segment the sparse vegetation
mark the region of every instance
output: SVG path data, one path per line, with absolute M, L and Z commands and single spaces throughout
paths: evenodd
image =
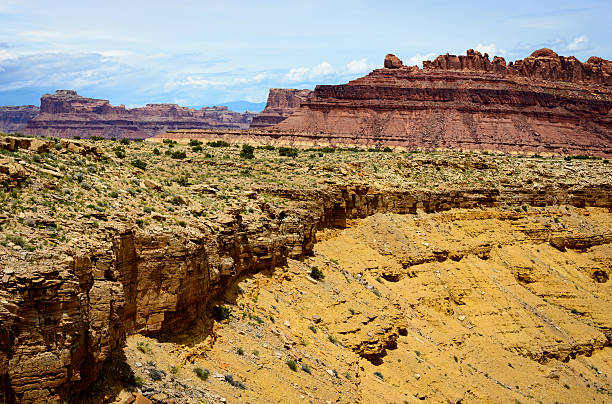
M 286 361 L 287 366 L 293 371 L 296 372 L 297 370 L 297 363 L 293 360 L 291 359 Z
M 210 373 L 208 369 L 204 369 L 197 367 L 198 368 L 194 368 L 193 371 L 199 379 L 204 380 L 202 381 L 207 381 Z
M 310 275 L 313 279 L 318 280 L 324 279 L 325 277 L 325 276 L 322 270 L 320 270 L 317 266 L 313 266 L 311 269 Z
M 231 313 L 231 309 L 223 305 L 218 305 L 213 307 L 213 315 L 216 321 L 221 321 L 225 320 L 229 318 Z

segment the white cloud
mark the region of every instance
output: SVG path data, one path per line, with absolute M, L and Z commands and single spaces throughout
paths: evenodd
M 334 73 L 334 69 L 333 68 L 328 62 L 324 61 L 322 63 L 314 67 L 311 72 L 310 76 L 311 78 L 324 76 L 329 75 Z
M 494 43 L 486 44 L 482 44 L 480 43 L 474 47 L 474 49 L 482 53 L 482 54 L 487 53 L 491 59 L 495 56 L 504 56 L 505 58 L 506 52 L 506 51 L 497 47 Z
M 347 73 L 352 74 L 358 74 L 365 73 L 371 70 L 371 66 L 367 64 L 367 59 L 363 59 L 350 61 L 346 66 L 345 68 Z
M 581 35 L 581 36 L 575 38 L 566 48 L 567 50 L 572 51 L 579 51 L 584 50 L 589 48 L 590 42 L 589 38 L 585 35 Z
M 312 68 L 301 67 L 297 68 L 291 68 L 288 73 L 284 75 L 284 78 L 289 81 L 302 82 L 309 80 L 316 80 L 336 73 L 335 69 L 328 62 L 324 61 L 317 65 Z
M 290 81 L 303 81 L 307 76 L 309 71 L 310 70 L 304 67 L 299 67 L 301 68 L 292 68 L 285 76 L 286 79 Z
M 416 65 L 420 67 L 422 67 L 422 62 L 426 60 L 431 60 L 437 56 L 435 53 L 429 53 L 425 54 L 418 54 L 411 57 L 404 61 L 404 65 L 411 66 Z
M 168 82 L 165 86 L 168 89 L 173 89 L 179 87 L 197 87 L 201 88 L 214 87 L 230 87 L 263 82 L 269 75 L 265 72 L 261 72 L 252 77 L 240 77 L 227 80 L 218 80 L 210 79 L 195 75 L 190 75 L 181 80 Z

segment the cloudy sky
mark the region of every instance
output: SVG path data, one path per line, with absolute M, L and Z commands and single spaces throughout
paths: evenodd
M 385 53 L 395 53 L 407 64 L 416 64 L 442 53 L 464 53 L 466 49 L 473 48 L 513 60 L 527 56 L 536 48 L 549 47 L 563 55 L 574 55 L 583 61 L 593 54 L 612 60 L 612 1 L 518 0 L 507 2 L 475 1 L 369 1 L 351 0 L 265 1 L 234 1 L 80 0 L 0 0 L 0 105 L 38 104 L 41 94 L 59 89 L 74 89 L 84 96 L 108 99 L 114 104 L 133 106 L 159 102 L 172 102 L 192 106 L 212 105 L 236 100 L 265 101 L 270 87 L 313 88 L 317 84 L 343 83 L 381 66 Z

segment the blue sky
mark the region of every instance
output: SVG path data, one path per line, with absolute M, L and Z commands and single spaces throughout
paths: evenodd
M 137 106 L 148 103 L 171 102 L 192 106 L 211 105 L 236 100 L 265 101 L 269 88 L 313 88 L 317 84 L 343 83 L 380 66 L 386 53 L 395 53 L 407 64 L 415 64 L 443 53 L 463 53 L 471 47 L 513 60 L 527 56 L 535 49 L 548 46 L 562 55 L 574 55 L 583 61 L 593 54 L 612 60 L 612 1 L 515 1 L 509 2 L 473 1 L 328 1 L 311 0 L 302 2 L 282 1 L 158 1 L 154 0 L 60 1 L 0 0 L 0 105 L 38 104 L 41 94 L 59 89 L 74 89 L 84 96 L 108 99 L 114 104 Z

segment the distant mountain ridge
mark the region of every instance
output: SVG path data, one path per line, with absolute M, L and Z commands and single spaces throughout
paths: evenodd
M 241 100 L 233 101 L 224 103 L 216 104 L 222 106 L 227 106 L 229 110 L 237 112 L 242 113 L 248 110 L 250 112 L 261 112 L 266 106 L 266 102 L 258 102 L 258 103 Z

